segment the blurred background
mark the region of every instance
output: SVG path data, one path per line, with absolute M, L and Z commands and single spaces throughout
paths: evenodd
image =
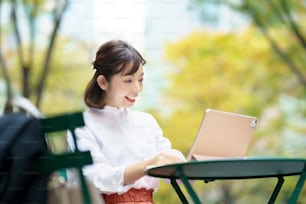
M 107 40 L 118 39 L 127 41 L 140 51 L 148 62 L 145 67 L 145 88 L 134 109 L 150 112 L 156 117 L 166 136 L 172 141 L 173 147 L 187 154 L 196 134 L 206 108 L 210 108 L 257 116 L 260 122 L 248 151 L 249 156 L 265 156 L 306 157 L 306 20 L 306 2 L 302 0 L 273 0 L 261 1 L 239 0 L 88 0 L 0 0 L 0 107 L 3 113 L 13 111 L 6 103 L 16 96 L 23 96 L 30 99 L 44 115 L 48 115 L 85 109 L 83 101 L 83 92 L 93 73 L 91 63 L 99 46 Z M 220 181 L 206 184 L 200 182 L 194 184 L 204 203 L 266 203 L 277 180 Z M 179 199 L 169 184 L 161 182 L 161 187 L 155 195 L 156 203 L 179 203 Z M 276 203 L 286 203 L 297 180 L 295 177 L 287 179 Z M 306 203 L 306 188 L 300 194 L 299 203 Z M 56 145 L 62 147 L 65 141 L 58 141 Z

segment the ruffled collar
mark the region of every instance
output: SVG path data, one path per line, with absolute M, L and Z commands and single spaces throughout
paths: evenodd
M 96 108 L 89 108 L 90 110 L 96 112 L 94 111 L 100 112 L 116 114 L 121 114 L 119 115 L 127 113 L 129 109 L 124 107 L 120 107 L 120 108 L 112 106 L 106 105 L 107 106 L 103 106 L 105 107 L 100 109 Z
M 125 112 L 129 109 L 128 108 L 118 107 L 120 108 L 117 107 L 106 105 L 102 110 L 113 112 Z

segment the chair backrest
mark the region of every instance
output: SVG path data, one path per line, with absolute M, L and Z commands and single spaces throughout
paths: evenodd
M 84 126 L 83 116 L 81 112 L 76 112 L 74 113 L 69 113 L 40 119 L 41 121 L 41 125 L 46 137 L 48 137 L 48 133 L 50 133 L 69 130 L 71 132 L 74 142 L 75 148 L 74 152 L 68 152 L 57 154 L 51 152 L 47 155 L 43 155 L 37 159 L 34 169 L 42 173 L 49 173 L 63 169 L 72 168 L 76 168 L 78 171 L 83 198 L 84 204 L 90 204 L 91 202 L 89 191 L 85 178 L 82 171 L 82 167 L 93 163 L 92 158 L 89 151 L 79 151 L 78 146 L 76 140 L 75 132 L 75 128 L 79 127 Z

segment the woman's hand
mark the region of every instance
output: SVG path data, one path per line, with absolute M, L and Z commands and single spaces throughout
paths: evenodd
M 148 160 L 148 165 L 146 166 L 157 165 L 164 165 L 174 163 L 184 162 L 187 160 L 183 159 L 182 159 L 177 156 L 171 154 L 165 153 L 160 153 L 158 154 L 154 157 L 152 159 Z
M 148 166 L 157 165 L 164 165 L 174 163 L 185 162 L 186 160 L 172 154 L 164 153 L 160 153 L 148 160 L 128 166 L 125 170 L 124 177 L 124 184 L 126 185 L 134 182 L 138 179 L 145 175 L 145 171 Z

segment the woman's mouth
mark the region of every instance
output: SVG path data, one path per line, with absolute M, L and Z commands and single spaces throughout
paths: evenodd
M 125 98 L 131 103 L 135 103 L 136 99 L 137 98 L 130 98 L 126 96 Z

